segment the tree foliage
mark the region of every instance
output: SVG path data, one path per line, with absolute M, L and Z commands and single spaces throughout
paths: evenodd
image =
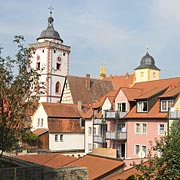
M 142 163 L 138 165 L 135 165 L 136 169 L 140 171 L 142 175 L 143 178 L 148 180 L 152 179 L 161 180 L 173 180 L 180 179 L 180 121 L 175 121 L 172 125 L 169 130 L 169 133 L 165 136 L 159 139 L 156 139 L 156 144 L 150 151 L 148 157 L 148 163 L 149 164 L 145 165 Z M 152 154 L 155 150 L 156 154 Z
M 17 44 L 18 50 L 15 58 L 13 59 L 9 57 L 4 58 L 0 56 L 0 157 L 2 156 L 3 152 L 12 150 L 17 148 L 19 144 L 19 140 L 21 140 L 21 138 L 27 131 L 30 127 L 30 113 L 31 115 L 30 108 L 33 112 L 33 107 L 35 108 L 38 98 L 38 94 L 33 92 L 30 88 L 32 84 L 37 84 L 39 78 L 39 74 L 35 70 L 28 68 L 30 63 L 31 53 L 31 49 L 25 48 L 23 44 L 24 40 L 24 36 L 15 36 L 14 42 Z M 13 71 L 15 66 L 17 70 L 16 75 Z

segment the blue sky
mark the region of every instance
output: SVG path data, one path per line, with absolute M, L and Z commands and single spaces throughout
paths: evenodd
M 8 55 L 13 57 L 16 50 L 15 46 L 12 42 L 15 35 L 23 35 L 26 40 L 25 45 L 36 42 L 36 38 L 39 37 L 42 30 L 46 29 L 49 15 L 48 7 L 52 4 L 53 8 L 54 28 L 58 31 L 65 44 L 71 46 L 70 63 L 70 75 L 84 76 L 88 73 L 93 77 L 99 77 L 99 73 L 100 65 L 105 64 L 107 71 L 107 76 L 111 75 L 124 75 L 127 71 L 130 75 L 139 64 L 141 59 L 145 55 L 148 44 L 150 54 L 154 57 L 157 67 L 161 69 L 161 78 L 165 78 L 178 77 L 180 68 L 180 13 L 179 9 L 180 5 L 180 0 L 50 0 L 27 1 L 21 0 L 5 0 L 7 1 L 0 0 L 1 7 L 0 16 L 0 45 L 3 49 L 2 56 Z

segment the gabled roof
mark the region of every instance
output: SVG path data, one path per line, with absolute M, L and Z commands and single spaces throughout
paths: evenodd
M 127 74 L 123 76 L 117 76 L 107 77 L 103 79 L 106 80 L 111 81 L 113 86 L 114 90 L 117 90 L 121 87 L 129 87 L 133 84 L 134 74 L 128 75 L 130 74 Z
M 126 116 L 126 118 L 147 118 L 145 119 L 152 118 L 156 119 L 160 118 L 161 120 L 161 118 L 165 119 L 163 118 L 167 119 L 167 113 L 161 113 L 159 109 L 160 105 L 160 103 L 158 100 L 153 107 L 148 111 L 150 112 L 145 112 L 137 113 L 136 108 L 138 106 L 135 106 L 130 110 Z
M 173 97 L 178 95 L 179 93 L 180 95 L 180 86 L 176 86 L 178 87 L 173 87 L 175 88 L 171 89 L 159 97 L 162 98 L 167 97 L 165 98 L 169 97 Z
M 37 163 L 37 164 L 46 166 L 54 168 L 59 168 L 64 166 L 78 159 L 70 156 L 67 156 L 56 153 L 49 153 L 47 154 L 38 154 L 34 155 L 30 154 L 26 155 L 21 155 L 15 156 L 15 158 L 30 162 Z
M 167 89 L 169 88 L 167 87 L 151 87 L 153 88 L 148 91 L 142 94 L 142 95 L 137 97 L 136 100 L 141 99 L 151 99 L 149 98 L 153 97 L 158 94 L 166 90 Z
M 53 103 L 48 103 L 42 102 L 42 105 L 45 111 L 46 112 L 48 117 L 52 117 L 67 118 L 79 118 L 81 117 L 80 113 L 78 109 L 78 106 L 75 104 L 69 104 Z
M 35 134 L 38 136 L 39 136 L 49 131 L 47 130 L 49 129 L 43 128 L 40 128 L 36 129 L 32 132 Z
M 142 89 L 134 88 L 130 88 L 124 87 L 122 88 L 121 88 L 124 93 L 129 101 L 135 101 L 135 98 L 141 95 L 143 90 Z
M 98 79 L 90 78 L 90 86 L 89 90 L 86 86 L 87 81 L 86 77 L 68 76 L 67 75 L 67 79 L 66 79 L 69 85 L 70 90 L 73 100 L 73 101 L 76 105 L 78 102 L 78 101 L 82 101 L 83 104 L 92 104 L 98 100 L 99 98 L 103 96 L 107 93 L 113 90 L 113 87 L 111 81 L 107 81 Z
M 80 123 L 79 118 L 78 120 L 66 119 L 50 119 L 48 120 L 48 124 L 49 132 L 51 133 L 55 133 L 59 132 L 64 133 L 83 133 L 84 131 L 84 129 L 82 129 Z
M 89 155 L 87 155 L 80 158 L 73 162 L 68 164 L 67 166 L 80 166 L 87 167 L 89 172 L 89 180 L 96 179 L 100 179 L 104 176 L 109 174 L 110 172 L 112 173 L 119 168 L 123 168 L 124 162 L 123 162 L 119 160 L 110 158 L 95 156 Z

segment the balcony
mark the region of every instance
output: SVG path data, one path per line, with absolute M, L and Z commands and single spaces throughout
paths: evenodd
M 94 138 L 93 141 L 94 139 L 94 143 L 101 143 L 101 144 L 106 142 L 104 137 L 95 135 L 93 138 Z
M 127 132 L 124 132 L 119 131 L 115 132 L 106 132 L 106 139 L 113 140 L 126 140 L 127 138 Z
M 105 123 L 104 119 L 94 119 L 94 124 L 97 125 L 105 124 Z
M 180 110 L 173 110 L 175 111 L 170 111 L 169 114 L 169 119 L 171 120 L 176 119 L 180 119 Z
M 128 112 L 114 111 L 105 111 L 105 118 L 108 119 L 120 119 L 125 117 L 127 113 Z

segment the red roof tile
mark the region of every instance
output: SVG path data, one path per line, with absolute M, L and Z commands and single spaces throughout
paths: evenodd
M 120 160 L 108 158 L 95 156 L 89 155 L 87 155 L 67 165 L 68 166 L 80 166 L 87 167 L 89 171 L 89 180 L 96 179 L 94 178 L 99 178 L 100 180 L 100 177 L 112 171 L 113 173 L 113 170 L 117 170 L 117 168 L 123 168 L 124 162 L 120 161 Z
M 66 156 L 56 153 L 47 153 L 49 154 L 44 154 L 28 155 L 21 155 L 15 156 L 15 158 L 30 162 L 36 163 L 42 165 L 54 168 L 59 168 L 64 166 L 76 160 L 77 158 L 72 157 L 70 156 Z
M 77 104 L 70 104 L 52 103 L 48 103 L 42 102 L 42 105 L 48 116 L 49 117 L 53 117 L 70 118 L 80 118 L 81 116 L 79 111 L 78 108 Z
M 173 97 L 179 94 L 180 94 L 180 86 L 176 87 L 173 87 L 175 88 L 171 89 L 162 95 L 161 94 L 160 98 L 169 97 Z
M 40 135 L 44 134 L 44 133 L 48 132 L 48 129 L 44 128 L 39 128 L 35 130 L 34 129 L 33 133 L 39 136 Z
M 90 78 L 90 89 L 86 88 L 86 77 L 68 76 L 67 77 L 67 81 L 69 85 L 70 91 L 73 99 L 73 103 L 77 104 L 79 102 L 77 101 L 82 101 L 83 104 L 92 104 L 98 100 L 99 98 L 103 96 L 107 93 L 113 90 L 113 87 L 111 81 L 107 81 L 98 79 Z
M 131 75 L 127 75 L 129 74 L 122 76 L 115 76 L 103 78 L 106 80 L 112 81 L 113 86 L 114 90 L 117 90 L 122 87 L 130 87 L 133 83 L 134 76 L 133 74 Z

